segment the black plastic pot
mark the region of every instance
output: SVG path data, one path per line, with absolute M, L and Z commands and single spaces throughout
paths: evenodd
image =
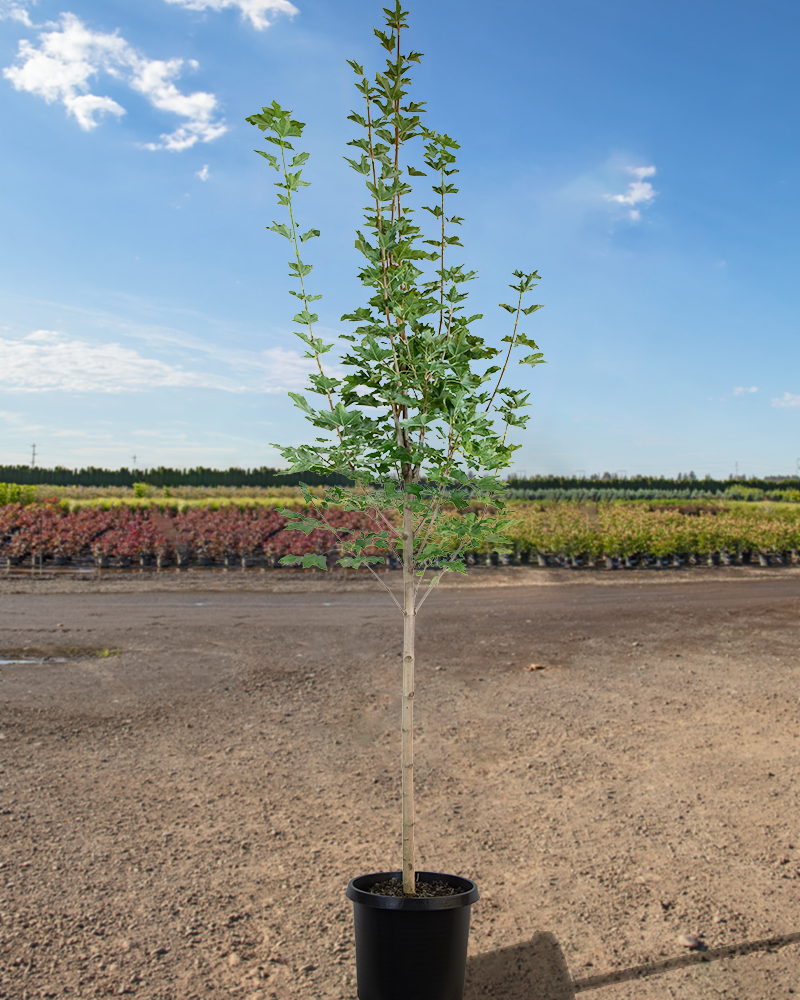
M 439 873 L 416 872 L 416 882 L 442 882 L 460 889 L 459 893 L 450 896 L 418 897 L 383 896 L 366 891 L 374 884 L 393 878 L 402 879 L 402 872 L 385 872 L 359 876 L 348 884 L 346 895 L 353 902 L 357 969 L 357 993 L 360 1000 L 462 1000 L 464 987 L 471 907 L 479 898 L 477 884 L 467 878 Z

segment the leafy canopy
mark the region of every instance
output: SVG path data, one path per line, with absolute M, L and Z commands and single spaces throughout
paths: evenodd
M 278 204 L 286 210 L 285 220 L 268 227 L 291 244 L 289 270 L 298 287 L 290 291 L 303 306 L 293 317 L 307 358 L 315 364 L 305 392 L 321 399 L 316 404 L 300 393 L 288 393 L 320 434 L 310 445 L 275 446 L 294 472 L 343 473 L 356 482 L 355 489 L 331 488 L 322 503 L 306 491 L 306 502 L 316 504 L 317 518 L 286 510 L 294 528 L 309 531 L 318 526 L 329 504 L 372 512 L 384 527 L 343 544 L 340 566 L 368 566 L 413 544 L 415 569 L 421 575 L 427 567 L 465 572 L 463 552 L 479 546 L 502 548 L 507 520 L 499 471 L 508 467 L 517 445 L 506 442 L 509 428 L 525 428 L 528 418 L 519 411 L 528 405 L 529 393 L 502 385 L 513 350 L 525 351 L 518 364 L 534 367 L 545 362 L 537 345 L 519 325 L 542 305 L 522 305 L 540 278 L 537 272 L 514 271 L 514 301 L 499 305 L 513 317 L 513 329 L 501 341 L 508 349 L 491 347 L 472 328 L 483 317 L 466 312 L 467 286 L 477 275 L 449 258 L 461 245 L 457 228 L 464 220 L 450 210 L 450 199 L 459 192 L 455 184 L 457 141 L 423 125 L 424 104 L 409 100 L 410 67 L 421 60 L 421 53 L 401 50 L 401 34 L 407 27 L 407 14 L 398 3 L 385 9 L 385 30 L 373 29 L 387 55 L 385 68 L 370 81 L 362 66 L 350 60 L 362 104 L 348 117 L 362 132 L 348 143 L 356 152 L 345 160 L 363 179 L 368 197 L 362 227 L 356 231 L 355 246 L 363 258 L 358 274 L 367 294 L 366 303 L 341 318 L 355 325 L 352 333 L 341 335 L 346 347 L 337 367 L 326 374 L 321 359 L 335 346 L 314 335 L 318 316 L 311 305 L 322 296 L 309 294 L 306 282 L 314 267 L 301 258 L 301 247 L 321 233 L 312 227 L 301 234 L 295 215 L 295 198 L 309 183 L 301 178 L 309 153 L 296 151 L 291 141 L 302 137 L 305 125 L 275 102 L 246 119 L 262 131 L 270 150 L 256 150 L 277 173 Z M 422 208 L 433 228 L 428 234 L 414 220 L 412 179 L 430 177 L 433 200 Z M 413 512 L 413 537 L 405 540 L 395 517 L 408 508 Z M 324 565 L 323 557 L 306 557 L 303 565 Z

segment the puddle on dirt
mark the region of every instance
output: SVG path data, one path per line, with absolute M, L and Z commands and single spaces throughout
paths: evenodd
M 33 664 L 54 663 L 62 663 L 69 662 L 67 658 L 29 659 L 30 658 L 16 659 L 4 659 L 0 658 L 0 666 L 5 665 Z
M 14 665 L 62 663 L 91 659 L 105 659 L 118 655 L 122 650 L 103 647 L 61 646 L 45 646 L 43 647 L 30 647 L 0 648 L 0 666 L 7 665 Z

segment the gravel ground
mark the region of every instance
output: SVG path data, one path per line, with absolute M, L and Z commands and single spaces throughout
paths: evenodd
M 132 996 L 146 1000 L 355 998 L 352 912 L 343 890 L 354 875 L 400 867 L 399 736 L 401 618 L 391 601 L 369 577 L 286 572 L 12 575 L 0 579 L 0 660 L 40 654 L 45 663 L 0 664 L 0 998 Z M 482 568 L 433 592 L 419 618 L 416 723 L 417 868 L 473 877 L 482 894 L 473 911 L 466 1000 L 487 996 L 557 1000 L 597 987 L 601 1000 L 776 1000 L 800 992 L 800 942 L 718 959 L 714 948 L 800 932 L 800 668 L 797 655 L 800 569 L 733 568 L 654 572 L 548 571 Z M 599 984 L 592 977 L 698 952 L 686 935 L 694 935 L 713 959 L 633 982 Z

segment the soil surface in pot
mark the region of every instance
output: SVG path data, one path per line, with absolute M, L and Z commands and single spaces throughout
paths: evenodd
M 365 891 L 377 895 L 412 898 L 429 898 L 443 896 L 457 895 L 462 890 L 440 881 L 432 882 L 416 882 L 416 893 L 404 893 L 402 880 L 393 878 L 382 882 L 375 883 Z
M 371 577 L 277 572 L 212 574 L 173 571 L 150 575 L 0 578 L 0 659 L 44 659 L 0 667 L 0 999 L 131 996 L 145 1000 L 337 1000 L 355 997 L 352 908 L 344 893 L 351 877 L 400 868 L 399 742 L 402 618 Z M 538 997 L 520 978 L 552 934 L 575 981 L 695 952 L 800 932 L 800 663 L 800 569 L 753 566 L 617 572 L 481 566 L 430 594 L 419 619 L 415 722 L 417 868 L 474 878 L 482 897 L 473 907 L 465 999 Z M 602 986 L 600 1000 L 779 1000 L 800 989 L 800 943 L 680 968 L 644 980 Z M 399 572 L 384 577 L 399 594 Z

